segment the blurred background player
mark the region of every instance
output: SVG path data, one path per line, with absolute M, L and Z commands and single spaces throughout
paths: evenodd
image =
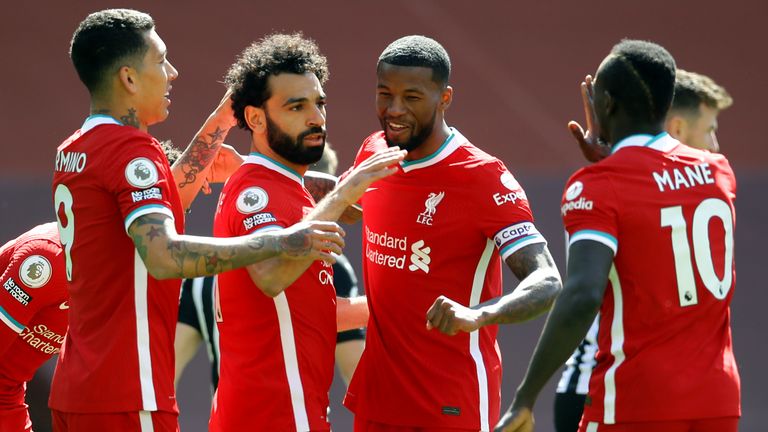
M 537 231 L 524 190 L 501 161 L 476 147 L 456 129 L 448 126 L 444 116 L 452 101 L 449 55 L 437 41 L 423 36 L 406 36 L 391 43 L 380 55 L 377 65 L 376 110 L 382 129 L 365 139 L 357 156 L 355 167 L 379 150 L 398 146 L 409 151 L 396 174 L 381 180 L 363 195 L 364 284 L 371 312 L 363 355 L 351 382 L 344 402 L 355 414 L 355 431 L 488 430 L 499 414 L 501 363 L 496 340 L 497 324 L 527 321 L 549 309 L 561 287 L 560 278 L 542 235 Z M 521 282 L 513 292 L 503 296 L 501 274 L 504 261 Z
M 52 189 L 70 294 L 69 328 L 52 383 L 50 403 L 55 431 L 108 430 L 137 431 L 178 431 L 178 414 L 173 383 L 173 341 L 181 278 L 214 274 L 275 256 L 333 260 L 331 253 L 343 244 L 340 228 L 334 223 L 306 223 L 284 231 L 226 240 L 183 235 L 184 211 L 200 189 L 219 146 L 234 122 L 227 95 L 181 159 L 180 171 L 172 172 L 157 140 L 147 133 L 148 126 L 164 121 L 169 113 L 171 83 L 179 74 L 167 59 L 167 49 L 148 14 L 128 9 L 110 9 L 91 14 L 80 23 L 73 36 L 70 53 L 75 69 L 90 95 L 90 115 L 81 127 L 58 147 Z
M 28 432 L 33 429 L 25 401 L 26 382 L 32 379 L 36 370 L 52 356 L 60 352 L 67 329 L 67 314 L 69 309 L 64 254 L 55 221 L 36 227 L 0 247 L 0 284 L 4 288 L 0 293 L 0 319 L 6 325 L 0 325 L 0 412 L 0 432 Z
M 564 289 L 554 305 L 514 401 L 495 429 L 504 432 L 533 431 L 533 406 L 542 387 L 584 337 L 599 309 L 600 319 L 596 365 L 590 380 L 585 410 L 579 432 L 678 432 L 736 432 L 740 413 L 740 381 L 731 343 L 730 308 L 735 277 L 733 250 L 735 179 L 726 157 L 683 145 L 663 129 L 675 88 L 675 61 L 663 47 L 646 41 L 625 40 L 616 45 L 600 65 L 593 85 L 589 75 L 582 85 L 588 132 L 575 135 L 583 149 L 586 143 L 601 140 L 612 150 L 607 158 L 577 171 L 569 180 L 563 196 L 561 211 L 569 238 L 568 271 Z
M 717 118 L 720 112 L 731 106 L 733 102 L 732 98 L 724 88 L 705 75 L 678 69 L 676 76 L 674 100 L 667 116 L 665 128 L 674 138 L 689 146 L 718 153 L 720 149 L 716 134 L 718 126 Z
M 715 134 L 718 126 L 717 117 L 721 111 L 731 106 L 733 101 L 727 91 L 708 77 L 698 73 L 677 69 L 675 81 L 675 94 L 669 111 L 666 116 L 665 129 L 672 137 L 689 146 L 714 152 L 719 152 L 719 145 Z M 557 386 L 554 404 L 554 414 L 556 432 L 576 432 L 583 412 L 591 374 L 594 367 L 597 348 L 598 315 L 586 336 L 568 360 Z
M 201 343 L 205 343 L 206 350 L 212 368 L 211 375 L 213 391 L 218 387 L 220 353 L 218 328 L 215 321 L 214 276 L 183 280 L 178 320 L 174 345 L 176 354 L 176 380 L 177 384 L 184 370 L 197 351 Z M 345 383 L 349 382 L 358 362 L 364 346 L 365 332 L 364 328 L 358 328 L 337 333 L 335 359 L 339 372 Z M 338 165 L 338 158 L 330 143 L 326 141 L 322 157 L 319 161 L 309 166 L 310 170 L 305 175 L 305 186 L 318 203 L 335 185 L 335 180 L 331 182 L 318 182 L 313 179 L 321 179 L 314 172 L 334 175 Z M 333 265 L 333 280 L 337 296 L 349 298 L 359 297 L 358 281 L 353 268 L 344 254 L 336 256 L 336 261 Z
M 276 258 L 218 275 L 218 319 L 221 353 L 221 374 L 209 425 L 211 431 L 268 430 L 328 430 L 328 394 L 333 374 L 334 348 L 337 331 L 365 325 L 368 315 L 366 302 L 337 298 L 333 285 L 333 273 L 330 263 Z M 233 111 L 239 125 L 251 133 L 251 152 L 245 162 L 227 181 L 221 193 L 214 221 L 214 234 L 219 238 L 270 232 L 303 220 L 336 220 L 349 205 L 357 201 L 371 183 L 395 172 L 390 166 L 402 160 L 406 152 L 393 148 L 376 154 L 355 170 L 317 205 L 303 185 L 303 176 L 309 165 L 320 160 L 325 144 L 326 96 L 322 86 L 328 75 L 327 62 L 314 42 L 297 35 L 272 34 L 254 43 L 243 51 L 227 74 L 226 83 L 232 90 Z

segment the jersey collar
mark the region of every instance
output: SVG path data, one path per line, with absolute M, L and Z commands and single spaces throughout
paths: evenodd
M 94 114 L 86 118 L 81 128 L 81 132 L 85 133 L 99 125 L 107 124 L 111 124 L 122 125 L 122 123 L 117 120 L 113 117 L 108 115 L 102 114 Z
M 410 161 L 399 162 L 404 172 L 408 172 L 417 169 L 425 168 L 436 164 L 443 160 L 453 153 L 459 146 L 467 141 L 467 140 L 459 131 L 452 127 L 451 128 L 451 133 L 437 150 L 432 154 L 421 159 Z
M 303 186 L 303 177 L 298 173 L 292 169 L 260 153 L 253 152 L 246 158 L 244 163 L 254 164 L 263 166 L 271 170 L 279 173 Z
M 677 140 L 671 137 L 668 132 L 663 132 L 655 136 L 648 134 L 637 134 L 629 136 L 623 139 L 612 148 L 611 155 L 624 148 L 637 146 L 650 148 L 662 152 L 667 152 L 679 144 Z

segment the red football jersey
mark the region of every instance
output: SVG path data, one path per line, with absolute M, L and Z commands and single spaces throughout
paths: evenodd
M 600 313 L 597 364 L 591 379 L 584 420 L 609 424 L 625 422 L 683 420 L 740 415 L 740 383 L 732 348 L 729 307 L 733 293 L 735 274 L 733 254 L 735 179 L 726 157 L 684 146 L 665 133 L 657 136 L 635 135 L 618 142 L 609 158 L 578 171 L 569 181 L 563 197 L 561 212 L 571 243 L 583 240 L 599 241 L 613 249 L 615 255 Z
M 0 331 L 0 354 L 2 358 L 0 365 L 0 413 L 21 407 L 25 409 L 24 394 L 25 383 L 31 379 L 42 364 L 60 351 L 67 329 L 68 297 L 63 252 L 59 239 L 56 223 L 47 223 L 36 227 L 4 245 L 0 250 L 0 268 L 3 272 L 0 280 L 3 290 L 0 294 L 0 318 L 6 325 Z
M 89 116 L 81 129 L 77 131 L 58 148 L 53 183 L 54 200 L 70 286 L 69 330 L 52 383 L 50 406 L 58 411 L 78 413 L 100 412 L 157 411 L 177 412 L 174 389 L 174 337 L 181 281 L 175 279 L 159 281 L 150 276 L 126 230 L 141 215 L 160 213 L 174 218 L 177 232 L 183 232 L 184 219 L 179 195 L 166 158 L 156 139 L 133 127 L 120 125 L 114 118 L 103 116 Z
M 237 431 L 254 430 L 287 431 L 328 430 L 328 392 L 332 382 L 336 333 L 336 303 L 332 267 L 317 260 L 291 285 L 273 299 L 262 293 L 244 268 L 220 274 L 218 278 L 220 312 L 218 325 L 220 334 L 221 374 L 210 423 L 211 431 Z M 302 177 L 294 171 L 258 153 L 252 153 L 227 182 L 222 191 L 214 222 L 214 236 L 230 237 L 289 226 L 298 222 L 314 207 L 314 201 L 303 185 Z
M 526 245 L 546 242 L 536 229 L 524 191 L 502 162 L 480 150 L 454 129 L 446 141 L 434 154 L 421 160 L 402 162 L 398 173 L 374 183 L 363 196 L 363 259 L 364 279 L 370 312 L 365 350 L 351 382 L 345 401 L 346 407 L 369 420 L 394 425 L 489 430 L 499 417 L 501 360 L 496 342 L 497 326 L 487 326 L 477 331 L 450 336 L 426 329 L 426 313 L 437 297 L 443 295 L 466 306 L 473 306 L 502 294 L 501 266 L 504 259 Z M 383 132 L 377 132 L 365 140 L 355 162 L 359 164 L 375 152 L 387 147 Z

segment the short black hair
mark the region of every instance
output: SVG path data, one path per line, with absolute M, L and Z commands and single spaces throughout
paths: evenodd
M 100 91 L 110 73 L 125 62 L 131 62 L 139 66 L 149 47 L 144 36 L 155 27 L 154 21 L 150 15 L 139 11 L 128 9 L 109 9 L 90 14 L 82 21 L 74 32 L 70 47 L 70 56 L 80 79 L 85 85 L 91 94 Z
M 271 95 L 268 85 L 269 77 L 285 73 L 298 74 L 313 73 L 323 85 L 327 81 L 329 74 L 327 60 L 320 52 L 314 41 L 306 38 L 300 33 L 293 34 L 271 34 L 252 44 L 243 51 L 228 71 L 225 80 L 226 85 L 232 90 L 232 106 L 236 120 L 241 128 L 250 130 L 246 121 L 244 112 L 246 106 L 262 107 Z
M 682 112 L 684 111 L 699 114 L 699 107 L 701 103 L 718 111 L 726 109 L 732 105 L 733 100 L 729 93 L 721 86 L 705 75 L 678 69 L 676 73 L 675 89 L 675 93 L 670 111 Z
M 610 54 L 604 63 L 599 78 L 603 87 L 624 107 L 628 114 L 638 119 L 650 122 L 656 122 L 664 120 L 673 98 L 676 66 L 672 55 L 663 47 L 655 43 L 647 41 L 625 39 L 614 46 Z
M 442 45 L 433 39 L 425 36 L 417 35 L 410 35 L 398 39 L 385 48 L 379 57 L 377 65 L 377 70 L 381 63 L 385 63 L 396 66 L 421 67 L 431 68 L 432 72 L 432 80 L 441 87 L 445 87 L 448 83 L 450 77 L 451 67 L 449 55 Z

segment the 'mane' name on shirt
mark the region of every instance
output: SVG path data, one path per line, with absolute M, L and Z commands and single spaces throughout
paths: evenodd
M 85 153 L 75 152 L 70 152 L 58 151 L 56 157 L 55 166 L 55 170 L 61 172 L 72 172 L 81 173 L 86 165 L 87 157 Z
M 703 163 L 693 166 L 686 166 L 682 168 L 673 168 L 670 170 L 663 170 L 661 173 L 653 172 L 653 177 L 657 184 L 660 192 L 665 192 L 665 190 L 677 190 L 681 188 L 689 188 L 701 185 L 716 183 L 711 174 L 710 168 L 708 163 Z

